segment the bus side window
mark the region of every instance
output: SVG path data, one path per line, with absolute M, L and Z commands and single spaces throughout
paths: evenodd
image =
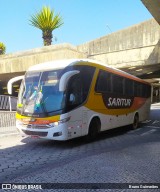
M 142 97 L 142 84 L 138 82 L 134 82 L 134 96 L 137 97 Z
M 134 93 L 133 92 L 134 88 L 133 90 L 133 81 L 129 79 L 125 78 L 125 81 L 124 92 L 126 96 L 133 96 Z
M 74 108 L 81 104 L 82 104 L 83 100 L 83 89 L 81 79 L 77 74 L 76 76 L 72 77 L 69 82 L 68 86 L 67 103 L 68 103 L 67 105 L 69 108 L 69 110 Z
M 101 70 L 100 69 L 98 76 L 95 88 L 95 91 L 99 93 L 108 92 L 108 93 L 111 92 L 111 73 Z
M 120 76 L 116 75 L 113 75 L 112 78 L 113 84 L 112 82 L 113 89 L 113 93 L 114 93 L 118 94 L 123 95 L 124 90 L 123 92 L 124 86 L 124 78 Z
M 151 96 L 151 86 L 143 84 L 142 87 L 142 97 L 147 98 Z

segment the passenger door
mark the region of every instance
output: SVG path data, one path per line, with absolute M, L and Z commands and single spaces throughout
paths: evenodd
M 70 132 L 70 134 L 73 136 L 71 137 L 76 137 L 81 136 L 82 132 L 82 109 L 81 105 L 83 102 L 83 86 L 80 75 L 78 74 L 74 76 L 69 80 L 67 90 L 67 113 L 68 111 L 71 117 L 70 122 L 71 127 Z

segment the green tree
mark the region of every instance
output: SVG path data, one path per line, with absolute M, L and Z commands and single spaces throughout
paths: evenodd
M 52 11 L 50 8 L 51 7 L 44 6 L 41 11 L 40 11 L 34 15 L 32 15 L 30 20 L 29 20 L 31 25 L 42 30 L 42 35 L 44 46 L 46 46 L 51 45 L 52 41 L 52 31 L 58 28 L 62 25 L 63 25 L 63 21 L 61 16 L 59 14 L 55 14 L 53 9 Z
M 0 42 L 0 55 L 5 54 L 6 50 L 6 47 L 4 43 Z

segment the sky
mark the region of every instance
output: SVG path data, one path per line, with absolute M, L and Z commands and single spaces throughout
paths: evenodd
M 6 53 L 11 53 L 28 50 L 41 47 L 43 46 L 42 34 L 41 30 L 34 27 L 29 24 L 29 21 L 32 15 L 40 11 L 43 6 L 48 6 L 52 9 L 54 9 L 55 13 L 58 13 L 62 16 L 64 24 L 59 28 L 53 31 L 53 44 L 68 43 L 75 45 L 83 44 L 84 43 L 109 34 L 109 33 L 118 31 L 131 26 L 152 18 L 151 14 L 149 12 L 140 0 L 0 0 L 0 42 L 3 42 L 6 46 Z

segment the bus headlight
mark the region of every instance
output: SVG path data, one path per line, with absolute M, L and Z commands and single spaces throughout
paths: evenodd
M 54 126 L 58 126 L 59 124 L 59 122 L 54 122 L 53 124 Z
M 56 122 L 48 124 L 51 126 L 57 126 L 61 124 L 65 123 L 69 121 L 71 117 L 68 117 L 66 118 Z

